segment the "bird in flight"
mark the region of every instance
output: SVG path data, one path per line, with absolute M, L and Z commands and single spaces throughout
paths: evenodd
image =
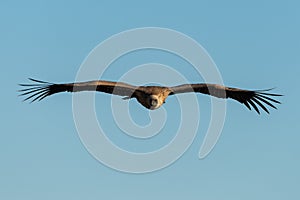
M 219 98 L 230 98 L 244 104 L 250 111 L 252 107 L 259 115 L 260 113 L 259 107 L 269 114 L 269 112 L 266 105 L 276 109 L 275 104 L 280 104 L 280 102 L 272 98 L 283 95 L 270 93 L 268 92 L 272 89 L 264 90 L 247 90 L 222 86 L 223 85 L 202 83 L 196 84 L 185 84 L 171 87 L 153 86 L 136 86 L 121 82 L 115 82 L 99 80 L 83 82 L 56 84 L 29 78 L 33 83 L 31 84 L 19 84 L 21 87 L 27 87 L 18 91 L 21 92 L 20 96 L 27 96 L 23 101 L 30 100 L 32 102 L 41 100 L 48 96 L 58 93 L 63 92 L 97 91 L 121 96 L 126 100 L 135 98 L 139 103 L 148 109 L 153 110 L 157 109 L 163 105 L 168 96 L 191 92 L 207 94 Z

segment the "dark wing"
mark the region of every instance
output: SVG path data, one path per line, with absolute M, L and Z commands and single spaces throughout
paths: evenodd
M 170 95 L 189 92 L 197 92 L 201 93 L 206 94 L 220 98 L 231 98 L 243 104 L 250 110 L 251 110 L 251 106 L 253 107 L 258 114 L 260 114 L 258 107 L 262 107 L 261 108 L 268 113 L 269 113 L 268 109 L 264 106 L 267 105 L 276 109 L 276 107 L 271 103 L 275 103 L 280 104 L 280 102 L 274 99 L 269 97 L 270 96 L 282 96 L 282 95 L 270 93 L 266 92 L 272 89 L 266 90 L 258 90 L 256 91 L 246 90 L 235 88 L 226 87 L 221 85 L 213 84 L 185 84 L 183 85 L 176 86 L 170 88 L 172 92 L 168 95 Z
M 139 88 L 125 83 L 120 82 L 100 81 L 93 81 L 73 83 L 60 84 L 56 84 L 37 80 L 28 78 L 35 83 L 31 84 L 18 84 L 21 86 L 27 88 L 18 91 L 21 92 L 20 96 L 26 96 L 25 101 L 31 99 L 31 103 L 37 100 L 39 101 L 50 95 L 62 92 L 70 92 L 91 91 L 98 91 L 121 96 L 125 96 L 125 98 L 129 98 L 134 97 L 134 93 Z

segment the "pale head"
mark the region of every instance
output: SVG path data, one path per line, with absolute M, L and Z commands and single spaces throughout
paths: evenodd
M 148 100 L 149 105 L 149 109 L 154 110 L 158 108 L 163 104 L 163 100 L 162 99 L 157 96 L 159 95 L 149 95 Z

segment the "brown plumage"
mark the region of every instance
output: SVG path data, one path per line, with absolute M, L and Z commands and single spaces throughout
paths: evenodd
M 136 98 L 138 102 L 148 109 L 153 110 L 159 108 L 165 101 L 168 96 L 182 93 L 193 92 L 206 94 L 220 98 L 231 98 L 245 105 L 250 111 L 252 106 L 259 115 L 260 112 L 258 106 L 268 113 L 269 112 L 265 105 L 269 106 L 276 109 L 276 108 L 272 103 L 280 104 L 280 102 L 270 97 L 271 96 L 283 96 L 266 92 L 272 89 L 255 91 L 226 87 L 221 85 L 204 83 L 200 84 L 186 84 L 172 87 L 150 86 L 135 86 L 121 82 L 101 81 L 94 81 L 60 84 L 55 84 L 33 79 L 29 79 L 34 82 L 34 84 L 21 84 L 19 85 L 27 88 L 19 90 L 21 96 L 27 96 L 24 101 L 31 99 L 31 102 L 38 101 L 56 93 L 65 92 L 95 91 L 97 91 L 116 95 L 123 96 L 123 99 L 127 99 Z

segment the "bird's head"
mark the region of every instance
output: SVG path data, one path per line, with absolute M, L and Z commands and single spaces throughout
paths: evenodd
M 160 107 L 163 103 L 161 99 L 156 95 L 150 95 L 148 99 L 149 109 L 154 110 Z

